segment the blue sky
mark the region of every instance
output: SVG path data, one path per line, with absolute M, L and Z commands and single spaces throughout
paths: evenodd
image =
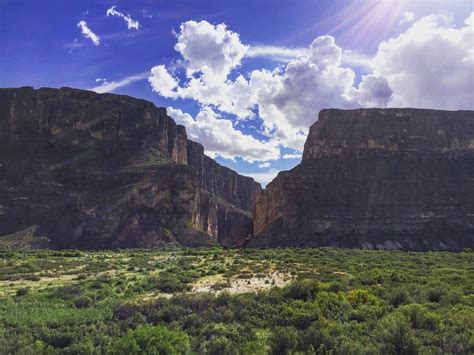
M 168 107 L 169 114 L 187 127 L 190 138 L 202 142 L 208 153 L 221 163 L 245 174 L 250 174 L 265 185 L 278 171 L 288 169 L 298 164 L 308 128 L 317 118 L 317 113 L 321 108 L 390 107 L 405 106 L 447 109 L 473 109 L 474 71 L 474 1 L 423 0 L 341 1 L 333 0 L 265 1 L 200 1 L 196 0 L 152 1 L 82 1 L 0 0 L 0 86 L 72 87 L 124 94 L 149 100 L 160 106 Z

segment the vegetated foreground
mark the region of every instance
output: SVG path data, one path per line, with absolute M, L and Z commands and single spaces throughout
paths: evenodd
M 412 354 L 472 353 L 474 348 L 474 254 L 469 250 L 459 253 L 427 253 L 323 249 L 224 250 L 216 249 L 139 250 L 85 252 L 73 251 L 0 251 L 0 353 L 65 353 L 84 354 L 117 353 L 124 354 L 157 353 L 263 354 L 267 353 Z

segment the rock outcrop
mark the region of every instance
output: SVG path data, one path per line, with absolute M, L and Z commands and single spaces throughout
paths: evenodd
M 266 187 L 257 200 L 254 215 L 254 238 L 248 245 L 259 247 L 293 246 L 312 247 L 320 246 L 416 250 L 455 250 L 474 247 L 474 111 L 444 111 L 413 109 L 374 109 L 340 110 L 321 110 L 318 121 L 311 127 L 305 146 L 302 163 L 290 171 L 282 172 Z
M 187 139 L 185 128 L 175 123 L 162 108 L 156 108 L 152 103 L 122 95 L 103 94 L 68 88 L 55 89 L 22 87 L 17 89 L 0 89 L 0 237 L 21 236 L 22 231 L 33 232 L 40 244 L 52 247 L 71 248 L 152 247 L 171 245 L 196 246 L 241 246 L 251 237 L 253 226 L 251 211 L 261 188 L 253 179 L 241 176 L 204 155 L 203 146 Z

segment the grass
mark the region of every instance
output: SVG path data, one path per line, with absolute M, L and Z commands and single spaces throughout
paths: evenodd
M 5 250 L 0 252 L 0 348 L 5 352 L 85 353 L 106 352 L 109 347 L 126 346 L 126 340 L 136 345 L 127 331 L 142 325 L 165 325 L 188 340 L 189 352 L 230 353 L 237 348 L 243 353 L 308 353 L 314 350 L 318 353 L 343 353 L 347 346 L 356 349 L 354 353 L 394 353 L 398 342 L 414 349 L 411 353 L 467 353 L 474 349 L 474 254 L 470 251 L 455 253 L 444 252 L 426 253 L 387 251 L 321 249 L 209 249 L 130 250 L 100 251 Z M 83 351 L 76 348 L 77 343 L 84 347 Z

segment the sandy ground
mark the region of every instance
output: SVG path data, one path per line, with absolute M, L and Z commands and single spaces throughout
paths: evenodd
M 227 292 L 233 294 L 254 292 L 260 290 L 266 290 L 275 287 L 282 287 L 290 283 L 294 279 L 289 275 L 284 273 L 274 272 L 262 278 L 253 277 L 248 279 L 244 279 L 234 278 L 229 281 L 230 285 L 224 286 L 225 282 L 224 278 L 203 278 L 193 285 L 192 290 L 193 293 L 206 292 L 217 294 L 223 292 Z M 222 284 L 223 286 L 216 290 L 213 286 L 217 284 Z

